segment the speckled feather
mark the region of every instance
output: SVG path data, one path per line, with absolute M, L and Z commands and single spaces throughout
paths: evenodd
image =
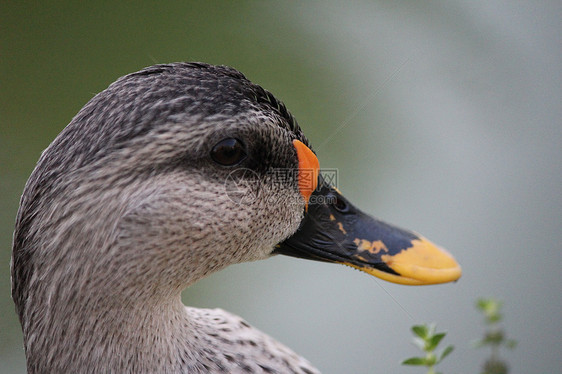
M 42 155 L 25 188 L 17 218 L 12 257 L 12 294 L 22 325 L 29 373 L 60 372 L 87 373 L 317 373 L 307 361 L 239 318 L 223 311 L 186 308 L 180 301 L 181 290 L 200 279 L 233 263 L 269 258 L 275 245 L 295 232 L 302 218 L 304 205 L 295 179 L 273 180 L 266 173 L 273 168 L 295 168 L 298 162 L 292 143 L 293 138 L 309 144 L 292 115 L 272 94 L 253 84 L 235 69 L 196 63 L 180 63 L 150 67 L 121 78 L 87 103 Z M 252 170 L 253 176 L 237 187 L 257 198 L 239 205 L 224 192 L 232 169 L 216 166 L 208 156 L 212 146 L 225 137 L 243 138 L 248 148 L 248 158 L 239 166 Z

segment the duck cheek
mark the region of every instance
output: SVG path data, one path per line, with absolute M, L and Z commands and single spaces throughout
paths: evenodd
M 262 212 L 262 220 L 270 227 L 266 228 L 271 233 L 268 243 L 270 253 L 271 247 L 291 236 L 298 228 L 303 218 L 305 209 L 305 203 L 299 192 L 288 188 L 285 188 L 280 191 L 276 191 L 270 195 L 265 205 L 261 208 Z

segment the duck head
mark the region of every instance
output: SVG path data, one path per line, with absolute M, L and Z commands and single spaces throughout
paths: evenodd
M 263 259 L 279 254 L 349 265 L 389 281 L 406 284 L 429 284 L 453 281 L 460 277 L 460 267 L 449 254 L 415 233 L 397 228 L 370 217 L 356 208 L 321 177 L 317 158 L 295 119 L 271 93 L 252 83 L 234 69 L 197 63 L 179 63 L 153 66 L 121 78 L 87 103 L 42 155 L 25 188 L 17 218 L 12 261 L 13 297 L 26 334 L 34 331 L 30 326 L 48 322 L 49 318 L 35 313 L 31 305 L 42 305 L 52 318 L 72 314 L 74 309 L 108 304 L 157 303 L 171 296 L 178 297 L 182 289 L 208 274 L 234 263 Z

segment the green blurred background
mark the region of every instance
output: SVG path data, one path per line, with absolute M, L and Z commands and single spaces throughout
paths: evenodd
M 191 60 L 234 66 L 281 98 L 296 117 L 313 144 L 323 167 L 339 168 L 339 188 L 363 210 L 419 232 L 448 248 L 463 266 L 464 276 L 457 284 L 416 288 L 389 284 L 339 266 L 279 257 L 263 262 L 233 266 L 198 283 L 184 293 L 184 301 L 195 306 L 224 308 L 240 315 L 308 358 L 325 373 L 415 373 L 416 369 L 399 366 L 399 361 L 417 352 L 409 343 L 411 324 L 437 320 L 440 329 L 449 331 L 446 341 L 457 349 L 441 366 L 445 373 L 477 373 L 486 352 L 471 350 L 469 342 L 480 336 L 480 317 L 472 306 L 477 296 L 495 296 L 505 301 L 505 326 L 509 334 L 520 342 L 516 350 L 505 355 L 515 373 L 558 373 L 562 364 L 562 287 L 560 268 L 562 261 L 562 165 L 562 3 L 558 1 L 525 2 L 476 1 L 424 2 L 403 1 L 311 2 L 62 2 L 1 2 L 0 9 L 0 373 L 24 373 L 25 367 L 20 328 L 10 297 L 9 263 L 12 231 L 20 193 L 40 153 L 93 95 L 122 75 L 155 63 Z

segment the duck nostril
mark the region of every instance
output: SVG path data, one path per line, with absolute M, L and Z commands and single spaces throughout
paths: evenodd
M 333 194 L 331 200 L 333 205 L 335 209 L 342 213 L 346 213 L 348 210 L 348 205 L 344 199 L 343 199 L 336 194 Z
M 228 138 L 222 140 L 213 147 L 210 154 L 212 159 L 219 164 L 225 166 L 231 166 L 235 165 L 239 163 L 246 158 L 247 154 L 246 153 L 244 144 L 240 140 L 233 138 Z

